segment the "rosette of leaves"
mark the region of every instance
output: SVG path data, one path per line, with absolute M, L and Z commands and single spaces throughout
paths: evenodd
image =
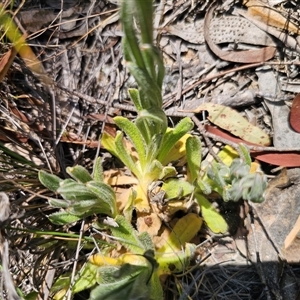
M 267 177 L 261 172 L 257 171 L 251 172 L 251 158 L 248 150 L 246 146 L 241 143 L 239 146 L 242 156 L 238 158 L 234 158 L 229 166 L 224 164 L 218 163 L 210 164 L 206 172 L 212 189 L 222 195 L 223 201 L 238 201 L 241 199 L 261 203 L 264 199 L 263 195 L 267 185 Z
M 94 214 L 103 214 L 112 217 L 118 216 L 118 211 L 115 194 L 111 187 L 103 182 L 102 174 L 102 170 L 100 158 L 98 158 L 96 162 L 93 176 L 82 166 L 69 167 L 65 170 L 72 178 L 64 180 L 55 175 L 43 171 L 39 171 L 39 179 L 42 184 L 50 190 L 61 195 L 63 199 L 48 198 L 49 204 L 53 207 L 61 209 L 48 217 L 55 224 L 65 224 L 77 221 Z

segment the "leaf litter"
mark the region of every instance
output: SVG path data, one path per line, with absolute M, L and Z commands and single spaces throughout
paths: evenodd
M 196 102 L 195 107 L 203 107 L 202 111 L 209 111 L 215 98 L 222 94 L 226 101 L 226 106 L 235 106 L 244 93 L 251 91 L 250 101 L 238 109 L 237 115 L 230 115 L 233 128 L 239 117 L 248 118 L 243 108 L 248 107 L 254 115 L 251 127 L 266 134 L 262 146 L 268 145 L 267 137 L 272 137 L 273 152 L 261 151 L 260 155 L 271 157 L 267 162 L 273 166 L 299 167 L 299 135 L 288 124 L 294 113 L 289 108 L 291 100 L 296 96 L 294 91 L 285 91 L 281 85 L 283 79 L 299 87 L 298 61 L 300 55 L 291 46 L 297 37 L 299 25 L 289 22 L 288 12 L 292 11 L 291 19 L 295 20 L 296 7 L 285 2 L 279 7 L 275 1 L 276 15 L 269 13 L 275 9 L 264 3 L 264 9 L 254 10 L 254 5 L 262 7 L 259 1 L 246 1 L 242 13 L 249 13 L 247 19 L 241 14 L 233 16 L 224 4 L 222 15 L 212 17 L 208 32 L 204 33 L 204 17 L 209 9 L 206 1 L 167 1 L 162 17 L 164 26 L 161 32 L 165 45 L 161 45 L 167 66 L 164 101 L 166 108 L 174 107 L 180 111 L 186 110 L 185 104 L 189 101 Z M 23 20 L 24 30 L 35 31 L 42 29 L 41 38 L 36 34 L 33 38 L 46 49 L 37 51 L 44 62 L 45 72 L 53 76 L 68 92 L 52 87 L 55 98 L 56 115 L 46 110 L 45 93 L 37 86 L 31 87 L 31 92 L 25 91 L 14 81 L 3 87 L 2 96 L 30 118 L 29 128 L 42 138 L 43 146 L 49 153 L 53 167 L 59 165 L 62 171 L 66 163 L 71 165 L 78 160 L 87 164 L 92 150 L 87 150 L 87 140 L 97 146 L 101 121 L 88 121 L 88 116 L 99 111 L 105 116 L 106 106 L 96 101 L 115 101 L 109 111 L 111 115 L 122 112 L 131 117 L 130 111 L 118 105 L 126 103 L 127 98 L 126 89 L 134 84 L 131 77 L 124 72 L 116 71 L 116 66 L 122 69 L 119 48 L 120 31 L 114 11 L 115 7 L 113 1 L 106 1 L 93 7 L 83 3 L 80 11 L 68 8 L 55 22 L 56 11 L 52 7 L 49 15 L 57 28 L 69 18 L 77 21 L 61 27 L 61 35 L 51 30 L 50 20 L 36 19 L 36 25 Z M 230 238 L 220 237 L 201 231 L 199 240 L 205 241 L 203 249 L 199 249 L 199 261 L 210 251 L 213 255 L 206 265 L 226 264 L 222 270 L 233 271 L 233 275 L 239 272 L 238 263 L 246 265 L 257 261 L 248 253 L 255 253 L 257 249 L 245 251 L 247 258 L 243 260 L 240 251 L 246 238 L 253 248 L 255 238 L 261 243 L 257 245 L 264 271 L 244 274 L 255 277 L 258 288 L 267 275 L 268 295 L 282 295 L 292 300 L 298 288 L 293 280 L 289 297 L 286 286 L 293 274 L 288 271 L 289 262 L 299 262 L 298 252 L 297 221 L 299 215 L 297 201 L 298 177 L 296 168 L 295 174 L 288 171 L 289 183 L 287 187 L 276 186 L 267 196 L 264 204 L 254 205 L 259 214 L 254 216 L 254 231 L 250 229 L 253 225 L 233 207 L 220 202 L 218 209 L 237 221 L 236 228 L 246 227 L 249 233 L 238 237 L 233 234 Z M 214 288 L 205 291 L 205 285 L 199 287 L 194 299 L 206 299 L 229 294 L 226 285 L 236 297 L 239 292 L 237 287 L 230 287 L 231 279 L 225 276 L 219 283 L 221 277 L 208 268 L 204 272 L 211 274 L 210 279 L 219 282 L 217 293 Z M 101 37 L 101 42 L 93 35 L 80 39 L 88 30 L 81 24 L 80 15 L 88 15 L 91 11 L 100 16 L 104 8 L 102 27 L 96 30 Z M 6 133 L 10 140 L 26 145 L 30 155 L 41 158 L 39 145 L 28 146 L 28 140 Z M 2 128 L 17 132 L 14 121 L 5 119 L 6 102 L 1 102 L 1 114 L 6 121 Z M 58 143 L 58 147 L 63 153 L 62 157 L 53 155 L 51 146 L 48 142 L 51 130 Z M 16 99 L 19 94 L 25 94 L 32 99 L 36 98 L 42 103 L 41 107 L 28 107 L 26 100 Z M 116 181 L 121 180 L 122 185 L 132 185 L 133 181 L 126 181 L 128 174 L 110 174 Z M 284 268 L 285 277 L 279 277 L 277 262 L 283 257 L 288 261 Z M 71 92 L 75 89 L 95 99 L 94 105 Z M 67 135 L 56 131 L 61 128 L 68 134 L 74 134 L 79 142 L 69 140 L 65 144 Z M 258 218 L 262 218 L 265 228 L 270 231 L 268 237 L 258 225 Z M 89 30 L 94 26 L 95 18 L 91 17 L 87 21 Z M 242 139 L 246 142 L 250 135 L 242 129 Z M 272 125 L 265 122 L 265 115 L 271 115 Z M 274 263 L 271 270 L 265 265 L 271 258 Z M 258 19 L 266 26 L 258 28 L 258 22 L 250 18 Z M 217 127 L 224 128 L 224 121 L 214 123 Z M 41 123 L 49 132 L 36 129 Z M 142 226 L 149 226 L 151 220 L 143 220 Z M 288 241 L 287 248 L 281 249 L 292 232 L 292 236 Z M 202 278 L 202 271 L 197 271 L 195 278 Z M 22 8 L 27 14 L 31 9 L 29 5 Z M 267 60 L 268 69 L 259 68 Z M 261 135 L 255 133 L 253 144 Z M 253 157 L 259 159 L 259 154 L 252 151 Z M 167 47 L 176 44 L 179 39 L 180 47 Z M 228 1 L 230 9 L 234 6 L 233 1 Z M 31 75 L 26 70 L 27 83 Z M 279 39 L 274 30 L 285 38 Z M 284 164 L 286 156 L 291 165 Z M 180 93 L 176 89 L 182 81 Z M 243 63 L 247 68 L 238 70 Z M 57 124 L 52 123 L 58 114 Z M 228 265 L 228 261 L 234 261 L 233 265 Z M 262 115 L 257 108 L 263 108 Z M 219 137 L 221 132 L 213 131 Z M 107 168 L 113 170 L 112 163 Z M 228 76 L 222 73 L 231 71 Z M 160 229 L 152 228 L 154 233 Z M 122 201 L 123 207 L 127 195 Z M 60 40 L 57 45 L 54 39 Z M 279 280 L 283 283 L 280 289 Z M 245 286 L 252 284 L 246 281 Z M 288 152 L 292 147 L 294 152 Z M 191 295 L 193 288 L 189 287 Z M 19 66 L 25 67 L 18 61 Z M 206 121 L 213 121 L 210 117 Z

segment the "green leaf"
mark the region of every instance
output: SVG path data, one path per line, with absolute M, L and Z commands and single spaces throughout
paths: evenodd
M 151 237 L 148 232 L 142 232 L 138 237 L 138 238 L 143 245 L 145 250 L 146 248 L 148 252 L 148 250 L 153 250 L 154 252 L 155 248 L 153 242 L 151 238 Z
M 114 118 L 114 120 L 117 125 L 122 131 L 126 133 L 126 134 L 129 138 L 134 146 L 138 154 L 139 159 L 141 167 L 143 169 L 147 161 L 146 160 L 146 149 L 145 151 L 146 145 L 142 135 L 137 126 L 126 118 L 119 116 Z
M 155 160 L 148 166 L 148 167 L 145 171 L 144 177 L 144 181 L 146 181 L 150 184 L 154 181 L 159 179 L 162 173 L 163 169 L 163 167 L 159 161 Z
M 127 220 L 123 216 L 119 215 L 115 218 L 116 223 L 120 226 L 114 227 L 110 226 L 110 230 L 111 230 L 113 236 L 119 238 L 121 243 L 133 253 L 138 254 L 143 254 L 145 250 L 149 249 L 145 249 L 144 245 L 140 240 L 137 234 L 137 232 Z
M 147 300 L 151 299 L 150 290 L 150 286 L 146 284 L 148 279 L 149 281 L 151 275 L 150 273 L 151 269 L 147 266 L 133 265 L 129 264 L 125 264 L 120 267 L 101 267 L 99 270 L 99 285 L 91 292 L 89 300 L 114 300 L 119 299 L 142 300 L 142 299 Z
M 84 200 L 73 202 L 71 206 L 69 207 L 68 212 L 72 214 L 73 215 L 84 217 L 94 214 L 100 213 L 105 215 L 112 216 L 111 208 L 108 204 L 104 202 L 99 199 L 94 199 L 92 200 Z
M 176 169 L 172 166 L 165 166 L 167 167 L 163 167 L 162 171 L 158 179 L 163 180 L 161 179 L 166 179 L 171 177 L 175 177 L 177 174 L 177 173 Z
M 61 183 L 59 188 L 58 188 L 57 192 L 62 195 L 63 198 L 67 200 L 74 200 L 78 201 L 83 200 L 90 200 L 97 199 L 97 195 L 89 189 L 84 184 L 75 182 L 76 181 L 68 181 L 66 180 Z
M 161 189 L 161 190 L 165 191 L 166 195 L 165 195 L 167 199 L 178 199 L 178 200 L 187 196 L 193 193 L 194 189 L 194 187 L 192 184 L 185 180 L 174 178 L 170 178 L 165 181 Z
M 129 90 L 128 88 L 128 93 L 131 100 L 133 101 L 134 105 L 136 108 L 138 112 L 143 109 L 141 103 L 139 92 L 137 89 L 130 88 Z
M 152 0 L 144 0 L 142 1 L 135 1 L 136 13 L 135 15 L 138 20 L 138 24 L 140 28 L 141 32 L 141 36 L 142 44 L 148 44 L 152 45 L 153 43 L 153 5 Z
M 173 130 L 166 132 L 166 133 L 163 139 L 161 149 L 157 159 L 164 165 L 165 165 L 164 160 L 170 151 L 174 146 L 180 139 L 182 137 L 189 131 L 192 129 L 194 125 L 190 118 L 186 117 L 187 118 L 182 119 L 175 127 Z
M 92 181 L 88 183 L 87 184 L 87 188 L 88 188 L 96 194 L 98 195 L 98 202 L 102 201 L 103 202 L 107 204 L 110 209 L 111 213 L 109 214 L 113 217 L 114 217 L 119 213 L 118 211 L 115 193 L 114 192 L 112 188 L 106 184 L 101 182 Z
M 141 105 L 143 109 L 157 108 L 161 108 L 162 106 L 162 99 L 161 90 L 159 86 L 157 84 L 155 80 L 150 77 L 146 69 L 143 69 L 131 62 L 126 62 L 126 66 L 130 72 L 134 77 L 139 87 L 139 92 Z
M 218 213 L 212 205 L 204 196 L 199 193 L 195 193 L 195 197 L 201 209 L 201 214 L 208 227 L 215 233 L 223 233 L 227 232 L 228 228 L 228 226 L 226 222 L 222 216 Z
M 190 266 L 190 261 L 192 257 L 193 257 L 196 250 L 196 245 L 190 243 L 186 243 L 184 247 L 183 245 L 180 249 L 169 249 L 166 251 L 161 252 L 161 251 L 157 252 L 156 257 L 156 259 L 159 265 L 158 271 L 158 275 L 166 275 L 183 272 Z
M 265 197 L 264 198 L 264 193 L 267 187 L 267 181 L 266 176 L 261 173 L 257 172 L 254 174 L 253 175 L 254 177 L 250 192 L 248 194 L 244 199 L 250 201 L 257 203 L 260 203 L 264 201 Z
M 52 174 L 50 174 L 46 172 L 41 170 L 40 172 L 39 170 L 38 176 L 40 181 L 45 187 L 54 192 L 56 192 L 59 187 L 61 182 L 63 182 L 64 181 L 57 176 Z
M 157 47 L 148 44 L 147 46 L 143 44 L 141 47 L 142 47 L 142 54 L 146 62 L 146 55 L 152 56 L 151 57 L 151 59 L 155 67 L 154 69 L 155 73 L 153 77 L 154 78 L 156 79 L 156 82 L 160 89 L 162 88 L 163 81 L 165 73 L 165 69 L 161 53 L 160 52 Z
M 71 167 L 67 167 L 66 170 L 69 175 L 74 179 L 78 181 L 78 182 L 85 183 L 94 179 L 92 177 L 90 174 L 83 166 L 77 165 L 78 166 Z
M 149 164 L 150 163 L 154 160 L 155 160 L 159 152 L 161 145 L 162 138 L 162 134 L 157 134 L 152 137 L 152 141 L 148 144 L 146 151 L 146 160 Z
M 102 136 L 101 143 L 106 150 L 107 150 L 113 155 L 118 158 L 119 158 L 119 156 L 115 146 L 115 138 L 110 135 L 104 131 L 102 134 Z
M 202 157 L 201 148 L 201 142 L 199 138 L 195 136 L 193 137 L 189 137 L 186 142 L 186 153 L 187 163 L 190 174 L 191 182 L 194 183 L 197 179 L 199 176 L 200 169 Z
M 209 183 L 205 181 L 200 178 L 198 178 L 196 184 L 197 188 L 200 189 L 200 190 L 202 193 L 207 195 L 211 193 L 212 192 L 212 188 L 210 184 Z
M 218 164 L 214 164 L 214 163 L 210 165 L 207 170 L 207 174 L 208 178 L 209 178 L 215 182 L 217 187 L 224 188 L 226 187 L 228 179 L 230 178 L 230 169 L 226 165 Z
M 163 134 L 166 132 L 167 126 L 167 118 L 163 110 L 159 108 L 155 107 L 147 109 L 145 109 L 141 110 L 136 121 L 136 126 L 138 127 L 146 142 L 149 145 L 150 142 L 153 142 L 153 137 L 157 135 Z
M 131 171 L 138 179 L 141 178 L 141 175 L 140 171 L 137 167 L 136 162 L 134 162 L 132 158 L 128 152 L 125 148 L 123 144 L 123 134 L 122 132 L 118 132 L 116 137 L 115 140 L 115 147 L 118 154 L 117 156 Z
M 136 199 L 137 195 L 136 191 L 132 188 L 130 189 L 130 193 L 128 199 L 128 200 L 123 211 L 123 214 L 127 221 L 130 222 L 132 221 L 132 215 L 134 207 L 134 200 Z
M 242 158 L 247 165 L 251 166 L 252 161 L 251 158 L 250 153 L 248 147 L 244 144 L 240 143 L 239 145 L 240 153 L 242 153 L 243 154 L 241 158 Z
M 165 243 L 161 248 L 156 251 L 162 253 L 173 253 L 178 250 L 181 250 L 183 246 L 191 240 L 197 233 L 201 229 L 202 223 L 202 218 L 200 218 L 198 214 L 190 213 L 183 217 L 178 220 L 173 229 L 171 233 Z
M 54 224 L 59 225 L 71 224 L 70 223 L 76 222 L 82 219 L 81 217 L 72 215 L 71 214 L 64 211 L 61 211 L 53 213 L 49 216 L 50 221 Z
M 71 204 L 73 202 L 63 199 L 59 199 L 52 198 L 48 199 L 49 204 L 53 207 L 60 208 L 68 208 Z
M 77 276 L 73 288 L 72 286 L 72 291 L 74 294 L 84 290 L 86 290 L 92 287 L 97 283 L 97 279 L 98 267 L 89 262 L 84 265 L 82 270 L 79 272 Z
M 103 172 L 101 159 L 99 156 L 95 161 L 93 171 L 93 179 L 97 182 L 102 182 L 103 180 Z
M 135 11 L 134 2 L 130 1 L 123 1 L 122 6 L 121 4 L 120 17 L 122 22 L 124 34 L 123 41 L 122 39 L 123 45 L 123 49 L 125 50 L 126 48 L 126 54 L 125 59 L 131 61 L 133 61 L 137 66 L 141 68 L 145 68 L 145 66 L 136 35 L 134 28 L 135 28 L 133 18 L 133 14 L 131 14 Z
M 5 144 L 0 143 L 0 150 L 2 151 L 9 156 L 15 160 L 13 161 L 27 165 L 27 166 L 36 167 L 36 166 L 33 162 L 28 160 L 22 156 L 20 155 L 16 152 L 11 150 L 4 145 Z

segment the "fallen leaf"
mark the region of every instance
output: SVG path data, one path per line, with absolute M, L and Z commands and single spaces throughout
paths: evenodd
M 253 16 L 269 25 L 277 28 L 298 34 L 299 34 L 299 30 L 298 27 L 289 20 L 285 18 L 282 14 L 275 9 L 266 5 L 266 4 L 260 1 L 256 0 L 245 0 L 244 3 L 248 8 L 248 12 Z
M 274 42 L 266 32 L 260 29 L 248 20 L 242 17 L 222 15 L 220 18 L 213 18 L 210 23 L 209 32 L 211 40 L 216 44 L 227 43 L 239 43 L 255 45 L 275 46 Z M 167 26 L 164 30 L 169 34 L 177 36 L 184 40 L 194 44 L 202 44 L 205 42 L 204 37 L 204 19 L 198 19 L 191 23 L 183 21 Z
M 260 161 L 268 163 L 273 165 L 287 167 L 300 167 L 300 153 L 295 151 L 293 152 L 285 151 L 287 152 L 277 151 L 260 151 L 250 150 L 251 156 Z M 214 127 L 207 125 L 206 124 L 205 128 L 207 132 L 211 133 L 229 141 L 233 142 L 237 144 L 242 143 L 249 145 L 257 146 L 257 144 L 251 143 L 232 136 L 224 131 Z
M 205 16 L 204 25 L 204 37 L 206 41 L 212 52 L 220 58 L 228 61 L 242 63 L 256 63 L 266 61 L 272 58 L 275 54 L 276 48 L 272 47 L 265 47 L 257 50 L 235 51 L 224 51 L 220 48 L 212 41 L 209 30 L 211 21 L 213 17 L 213 15 L 216 5 L 214 2 L 209 8 Z
M 136 223 L 138 231 L 139 232 L 146 232 L 152 237 L 157 236 L 161 228 L 162 222 L 158 215 L 155 213 L 148 214 L 142 213 L 140 213 L 137 219 L 137 223 Z
M 251 156 L 261 161 L 274 165 L 286 167 L 300 167 L 300 153 L 298 152 L 266 152 L 268 151 L 262 152 L 257 152 L 251 151 Z
M 297 94 L 293 100 L 292 106 L 290 112 L 290 116 L 289 121 L 290 125 L 296 132 L 300 133 L 300 94 Z
M 202 104 L 196 109 L 192 112 L 198 113 L 202 111 L 207 111 L 209 114 L 208 119 L 214 124 L 230 132 L 234 135 L 239 137 L 246 141 L 259 145 L 267 146 L 271 144 L 270 138 L 264 131 L 250 123 L 236 111 L 229 107 L 221 105 L 209 103 Z

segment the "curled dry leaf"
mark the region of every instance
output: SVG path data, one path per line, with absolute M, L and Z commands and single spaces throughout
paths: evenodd
M 297 94 L 294 99 L 292 105 L 290 112 L 290 116 L 289 121 L 290 125 L 296 132 L 300 133 L 300 94 Z
M 250 123 L 236 111 L 229 107 L 221 105 L 210 103 L 204 103 L 192 112 L 198 113 L 202 111 L 207 111 L 209 114 L 208 119 L 214 124 L 230 132 L 234 135 L 239 137 L 248 142 L 253 143 L 259 145 L 267 146 L 271 144 L 270 138 L 264 131 Z
M 204 37 L 206 41 L 212 52 L 220 58 L 228 61 L 242 63 L 256 63 L 266 61 L 270 59 L 274 56 L 276 49 L 273 47 L 265 47 L 257 50 L 235 51 L 224 51 L 221 49 L 212 41 L 209 30 L 211 21 L 213 17 L 213 13 L 216 6 L 214 2 L 209 8 L 206 14 L 204 22 Z

